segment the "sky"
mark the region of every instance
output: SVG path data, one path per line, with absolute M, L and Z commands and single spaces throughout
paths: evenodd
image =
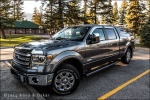
M 24 0 L 24 5 L 23 6 L 24 10 L 23 11 L 25 12 L 26 18 L 27 20 L 31 21 L 34 8 L 37 7 L 37 9 L 39 9 L 41 5 L 41 0 L 35 1 L 37 0 Z M 111 0 L 113 1 L 112 4 L 113 5 L 115 1 L 117 1 L 118 7 L 120 8 L 122 0 L 115 0 Z

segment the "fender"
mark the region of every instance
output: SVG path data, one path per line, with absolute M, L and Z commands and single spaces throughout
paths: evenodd
M 125 54 L 129 46 L 131 46 L 131 43 L 129 42 L 127 42 L 125 48 L 124 52 Z
M 124 53 L 124 55 L 129 47 L 130 45 L 131 47 L 133 52 L 133 46 L 132 48 L 131 42 L 128 42 L 126 45 Z
M 75 51 L 65 51 L 59 54 L 58 56 L 55 57 L 55 58 L 50 62 L 49 66 L 46 67 L 51 67 L 51 68 L 47 68 L 47 69 L 51 69 L 51 70 L 49 70 L 50 72 L 55 72 L 56 69 L 57 69 L 58 66 L 64 61 L 70 58 L 74 58 L 77 59 L 82 64 L 83 61 L 83 57 L 78 52 L 75 52 Z M 47 70 L 48 71 L 48 70 Z

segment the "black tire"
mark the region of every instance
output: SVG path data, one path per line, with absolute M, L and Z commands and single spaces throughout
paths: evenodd
M 131 48 L 130 50 L 129 47 L 125 54 L 121 59 L 122 63 L 129 64 L 131 60 L 132 54 Z M 129 59 L 129 57 L 130 57 L 130 58 Z
M 69 64 L 62 64 L 57 70 L 54 75 L 53 81 L 52 84 L 52 89 L 56 94 L 61 95 L 66 95 L 71 93 L 75 91 L 79 85 L 80 79 L 80 75 L 76 68 L 73 66 Z

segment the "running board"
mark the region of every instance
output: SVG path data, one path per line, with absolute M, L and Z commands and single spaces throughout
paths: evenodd
M 110 64 L 98 69 L 87 74 L 86 76 L 89 76 L 102 70 L 116 64 L 118 61 L 114 62 Z

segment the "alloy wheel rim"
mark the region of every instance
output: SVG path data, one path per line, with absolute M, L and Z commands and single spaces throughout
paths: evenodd
M 127 61 L 130 61 L 131 57 L 131 53 L 129 49 L 126 56 Z
M 74 85 L 75 81 L 75 77 L 74 76 L 71 72 L 65 71 L 63 72 L 61 72 L 57 75 L 56 76 L 54 80 L 54 84 L 56 88 L 60 91 L 67 91 L 71 89 Z

